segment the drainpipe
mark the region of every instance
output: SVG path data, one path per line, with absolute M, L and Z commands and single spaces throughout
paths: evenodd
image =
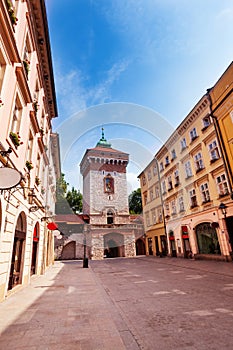
M 211 89 L 207 89 L 207 93 L 206 95 L 209 101 L 210 112 L 210 116 L 212 117 L 214 124 L 215 131 L 217 136 L 218 143 L 221 151 L 225 171 L 229 186 L 230 186 L 230 191 L 231 199 L 233 199 L 233 191 L 232 189 L 233 175 L 228 156 L 226 150 L 224 142 L 219 124 L 219 122 L 216 116 L 214 116 L 214 112 L 219 108 L 226 99 L 232 92 L 232 88 L 228 94 L 227 94 L 213 111 L 212 107 L 212 100 L 210 94 Z

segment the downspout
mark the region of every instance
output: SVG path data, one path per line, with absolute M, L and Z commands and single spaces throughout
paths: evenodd
M 226 150 L 224 142 L 219 124 L 217 117 L 215 117 L 213 112 L 212 105 L 212 100 L 210 94 L 211 89 L 207 89 L 207 93 L 206 95 L 208 99 L 209 103 L 210 111 L 210 116 L 212 117 L 216 134 L 217 136 L 218 143 L 221 151 L 224 167 L 227 179 L 230 189 L 230 194 L 232 200 L 233 198 L 233 189 L 232 191 L 233 174 L 230 165 L 229 159 Z M 220 104 L 215 108 L 215 112 L 219 106 L 223 103 L 225 99 L 229 94 L 220 102 Z M 232 92 L 231 90 L 230 93 Z

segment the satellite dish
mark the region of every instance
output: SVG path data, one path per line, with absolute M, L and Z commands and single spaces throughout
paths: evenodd
M 10 189 L 17 186 L 21 181 L 22 180 L 22 176 L 20 172 L 15 169 L 7 167 L 0 167 L 0 190 L 5 190 Z

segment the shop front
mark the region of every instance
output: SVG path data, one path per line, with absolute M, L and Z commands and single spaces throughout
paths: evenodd
M 198 248 L 198 252 L 199 254 L 208 255 L 221 255 L 220 247 L 217 234 L 216 228 L 208 222 L 198 224 L 195 228 L 195 230 Z

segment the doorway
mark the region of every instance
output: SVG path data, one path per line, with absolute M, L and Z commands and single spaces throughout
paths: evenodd
M 125 256 L 124 241 L 124 237 L 122 234 L 116 233 L 109 233 L 104 236 L 104 255 L 109 258 L 123 257 Z

